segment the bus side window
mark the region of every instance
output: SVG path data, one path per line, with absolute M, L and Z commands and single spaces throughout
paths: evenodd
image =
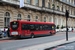
M 48 30 L 48 25 L 45 25 L 45 30 Z
M 22 23 L 21 25 L 21 29 L 24 30 L 28 30 L 28 24 L 26 24 Z
M 42 25 L 43 28 L 41 29 L 45 30 L 45 25 Z
M 35 30 L 38 31 L 39 31 L 39 24 L 35 24 Z
M 41 24 L 40 23 L 39 27 L 42 32 L 43 28 Z
M 35 31 L 35 27 L 34 24 L 30 24 L 30 31 Z
M 25 30 L 25 27 L 23 23 L 21 25 L 21 30 Z
M 49 30 L 52 30 L 52 25 L 49 25 Z

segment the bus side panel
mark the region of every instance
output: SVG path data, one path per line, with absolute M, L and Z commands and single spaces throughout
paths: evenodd
M 29 30 L 21 30 L 21 34 L 22 36 L 26 36 L 31 35 Z
M 46 34 L 49 34 L 51 32 L 49 31 L 32 31 L 29 33 L 34 33 L 34 35 Z
M 55 30 L 51 30 L 51 33 L 55 33 Z

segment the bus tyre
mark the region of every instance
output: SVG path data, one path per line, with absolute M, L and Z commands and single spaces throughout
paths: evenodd
M 32 32 L 31 37 L 32 38 L 34 38 L 34 34 Z
M 51 35 L 52 35 L 51 31 L 50 34 Z

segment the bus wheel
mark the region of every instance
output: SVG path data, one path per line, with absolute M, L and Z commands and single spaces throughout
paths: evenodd
M 50 34 L 51 35 L 52 35 L 51 31 Z
M 32 38 L 34 38 L 34 34 L 32 32 L 31 37 Z

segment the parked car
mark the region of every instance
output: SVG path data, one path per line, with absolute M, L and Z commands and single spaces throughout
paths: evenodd
M 56 32 L 59 32 L 59 29 L 56 29 Z
M 66 28 L 62 28 L 64 29 L 60 29 L 60 31 L 65 32 L 66 30 Z
M 72 32 L 72 28 L 68 28 L 68 31 L 71 32 Z

